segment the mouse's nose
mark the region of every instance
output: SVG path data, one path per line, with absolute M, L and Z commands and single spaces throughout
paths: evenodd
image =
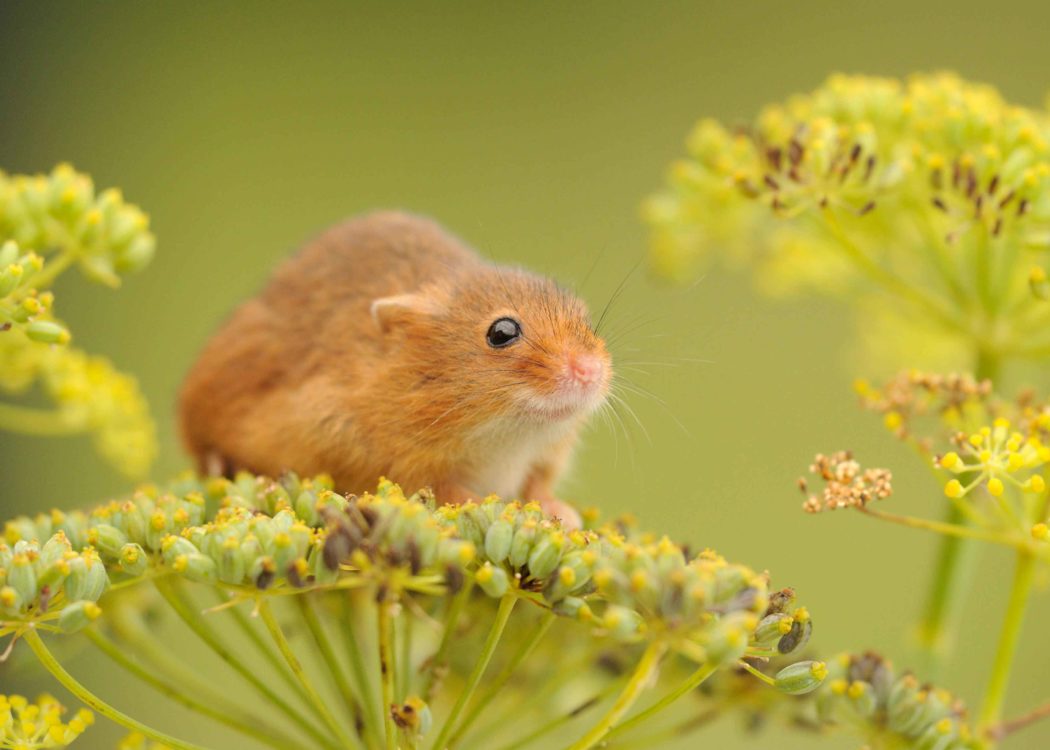
M 568 362 L 569 373 L 573 381 L 584 387 L 590 387 L 600 382 L 603 376 L 604 364 L 599 357 L 589 354 L 570 354 Z

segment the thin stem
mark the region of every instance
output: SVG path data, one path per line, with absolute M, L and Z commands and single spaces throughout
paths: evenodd
M 345 704 L 356 726 L 360 726 L 370 735 L 367 719 L 341 667 L 322 624 L 316 613 L 310 594 L 305 594 L 295 598 L 302 616 L 324 662 L 328 669 L 329 676 Z
M 349 748 L 360 747 L 360 743 L 349 735 L 346 730 L 333 716 L 314 686 L 302 666 L 301 662 L 295 654 L 280 625 L 274 616 L 269 601 L 264 598 L 259 601 L 258 610 L 263 622 L 289 667 L 333 734 L 338 737 L 343 746 Z
M 578 705 L 570 711 L 555 718 L 542 725 L 527 735 L 501 748 L 501 750 L 518 750 L 529 745 L 545 735 L 567 724 L 603 702 L 607 697 L 613 693 L 618 683 L 612 681 L 596 694 Z
M 42 291 L 48 288 L 58 276 L 75 262 L 78 253 L 66 248 L 48 260 L 42 269 L 30 279 L 27 286 Z
M 378 629 L 382 703 L 381 709 L 383 715 L 387 750 L 396 750 L 397 740 L 397 730 L 393 720 L 392 709 L 394 702 L 394 673 L 393 628 L 390 609 L 392 604 L 385 599 L 378 603 L 377 625 Z
M 446 719 L 436 741 L 432 746 L 433 750 L 445 750 L 452 731 L 459 719 L 461 713 L 472 697 L 494 653 L 517 601 L 517 592 L 511 592 L 502 597 L 494 620 L 480 654 L 472 670 L 449 715 Z
M 666 645 L 663 641 L 657 640 L 650 643 L 643 654 L 629 680 L 611 708 L 606 713 L 584 736 L 570 746 L 567 750 L 588 750 L 600 742 L 619 720 L 631 707 L 640 695 L 658 666 L 667 649 Z
M 1050 701 L 1024 714 L 991 727 L 986 730 L 986 735 L 994 741 L 999 741 L 1019 730 L 1023 729 L 1040 720 L 1050 717 Z
M 382 716 L 376 717 L 380 711 L 376 704 L 375 696 L 355 629 L 356 614 L 351 602 L 352 594 L 348 593 L 342 601 L 344 614 L 344 625 L 342 629 L 345 635 L 344 643 L 350 664 L 351 672 L 357 686 L 358 693 L 361 697 L 366 723 L 371 729 L 371 733 L 378 736 L 379 731 L 378 727 L 383 723 Z
M 626 732 L 654 716 L 667 708 L 682 697 L 696 689 L 712 675 L 717 671 L 717 665 L 709 663 L 703 665 L 695 671 L 682 683 L 653 705 L 624 722 L 614 727 L 606 734 L 605 739 L 609 740 Z
M 86 705 L 101 715 L 130 730 L 139 732 L 147 737 L 170 747 L 174 750 L 205 750 L 204 746 L 182 741 L 139 722 L 123 713 L 99 698 L 66 671 L 47 648 L 35 629 L 30 629 L 25 632 L 23 639 L 46 669 L 68 690 Z
M 485 691 L 460 722 L 447 743 L 449 748 L 453 747 L 456 743 L 482 714 L 487 707 L 501 692 L 503 688 L 520 666 L 526 660 L 546 634 L 556 619 L 556 615 L 551 612 L 546 612 L 541 618 L 530 637 L 526 640 L 504 668 L 493 680 L 489 682 Z
M 472 592 L 473 581 L 471 578 L 452 599 L 445 616 L 445 621 L 442 639 L 437 650 L 431 659 L 424 680 L 424 687 L 422 693 L 423 700 L 428 703 L 431 701 L 438 674 L 442 671 L 447 658 L 447 654 L 458 627 L 458 623 L 463 609 Z
M 200 618 L 196 614 L 169 580 L 157 579 L 153 582 L 158 591 L 187 626 L 223 661 L 248 682 L 264 697 L 322 745 L 329 748 L 337 748 L 334 742 L 316 729 L 313 722 L 292 707 L 278 695 L 257 676 L 254 670 L 248 667 L 223 645 L 211 627 Z
M 17 406 L 5 403 L 0 403 L 0 428 L 9 431 L 38 436 L 64 436 L 76 434 L 84 430 L 84 425 L 77 423 L 71 423 L 62 412 L 55 410 L 44 410 Z
M 1015 657 L 1034 576 L 1035 560 L 1029 553 L 1020 552 L 1017 557 L 1015 572 L 1006 613 L 1000 635 L 997 651 L 990 678 L 981 708 L 979 725 L 982 729 L 986 729 L 998 723 L 1001 719 L 1007 686 Z
M 859 511 L 872 517 L 912 528 L 925 530 L 944 535 L 981 540 L 1014 548 L 1020 550 L 1028 550 L 1031 546 L 1027 541 L 1006 534 L 933 520 L 895 514 L 862 506 Z
M 96 629 L 90 628 L 83 631 L 87 638 L 103 653 L 128 672 L 179 704 L 280 750 L 294 745 L 295 741 L 258 717 L 248 715 L 243 718 L 233 716 L 226 710 L 220 709 L 187 694 L 178 687 L 158 677 L 129 657 L 115 644 Z

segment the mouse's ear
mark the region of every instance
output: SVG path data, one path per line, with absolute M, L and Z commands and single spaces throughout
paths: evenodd
M 430 296 L 419 293 L 409 293 L 373 299 L 370 309 L 373 318 L 383 333 L 387 333 L 396 325 L 416 317 L 434 315 L 440 311 L 440 303 Z

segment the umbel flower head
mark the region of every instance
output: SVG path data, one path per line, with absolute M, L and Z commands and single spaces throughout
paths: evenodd
M 47 411 L 5 404 L 0 419 L 0 429 L 40 434 L 92 433 L 100 453 L 128 476 L 142 476 L 156 454 L 154 427 L 145 401 L 134 378 L 118 372 L 107 360 L 67 346 L 71 333 L 53 314 L 54 296 L 48 289 L 63 271 L 76 264 L 89 278 L 111 286 L 119 285 L 121 274 L 139 270 L 151 260 L 155 244 L 146 216 L 138 207 L 125 203 L 119 192 L 111 189 L 97 195 L 90 178 L 73 170 L 69 165 L 59 165 L 48 175 L 6 175 L 0 171 L 0 363 L 0 392 L 18 397 L 38 384 L 56 407 Z
M 651 261 L 657 272 L 670 278 L 690 278 L 715 257 L 757 268 L 762 287 L 776 293 L 807 289 L 840 296 L 864 308 L 865 324 L 861 334 L 874 343 L 884 330 L 910 331 L 907 352 L 915 356 L 941 356 L 954 366 L 967 365 L 962 349 L 977 346 L 991 356 L 1042 349 L 1047 343 L 1047 309 L 1040 312 L 1034 294 L 1046 286 L 1040 250 L 1050 246 L 1050 117 L 1044 112 L 1007 103 L 994 88 L 942 73 L 897 79 L 836 75 L 815 91 L 764 108 L 752 123 L 733 129 L 710 119 L 700 122 L 688 140 L 688 155 L 671 167 L 666 189 L 646 203 L 645 216 L 652 228 Z
M 94 713 L 82 708 L 66 724 L 62 721 L 66 710 L 57 700 L 48 695 L 42 695 L 34 703 L 19 695 L 0 695 L 0 748 L 10 748 L 14 750 L 36 750 L 40 748 L 66 748 L 94 723 Z
M 324 722 L 296 726 L 311 739 L 287 740 L 321 746 L 355 744 L 348 732 L 368 741 L 384 735 L 415 748 L 432 729 L 441 748 L 473 731 L 504 737 L 521 736 L 509 719 L 486 729 L 493 709 L 515 707 L 523 720 L 522 700 L 544 701 L 554 731 L 604 702 L 595 696 L 581 709 L 580 695 L 622 690 L 615 709 L 585 732 L 580 749 L 596 744 L 661 673 L 694 688 L 716 671 L 747 658 L 785 658 L 805 647 L 814 626 L 807 610 L 797 605 L 792 590 L 770 592 L 768 577 L 706 550 L 695 554 L 666 538 L 639 532 L 630 520 L 589 520 L 589 528 L 568 531 L 533 504 L 490 499 L 458 506 L 439 506 L 427 492 L 407 497 L 398 486 L 383 480 L 375 493 L 349 497 L 333 493 L 329 477 L 270 479 L 243 474 L 233 480 L 184 478 L 165 488 L 150 486 L 86 512 L 52 512 L 7 522 L 1 563 L 10 600 L 0 611 L 0 633 L 24 640 L 46 665 L 53 662 L 36 632 L 71 632 L 81 628 L 110 655 L 152 638 L 132 611 L 146 605 L 157 615 L 173 612 L 227 660 L 210 622 L 244 606 L 261 618 L 281 655 L 291 657 L 293 646 L 281 623 L 294 613 L 321 650 L 355 720 L 345 727 L 326 710 L 295 657 L 288 661 L 302 691 Z M 338 642 L 358 642 L 361 629 L 377 634 L 382 668 L 378 676 L 361 678 L 362 662 L 353 658 L 345 669 L 331 655 L 328 628 L 341 629 Z M 789 664 L 770 685 L 787 693 L 804 693 L 820 685 L 824 669 L 806 661 L 804 668 Z M 240 672 L 280 714 L 298 722 L 298 712 L 246 667 Z M 259 725 L 252 707 L 238 705 L 222 715 L 250 735 Z M 473 697 L 492 658 L 505 663 L 493 686 Z M 203 614 L 194 600 L 205 587 L 219 594 L 220 606 Z M 525 658 L 537 648 L 555 651 L 530 666 Z M 131 595 L 152 583 L 162 600 Z M 142 732 L 149 739 L 182 748 L 162 734 Z M 558 655 L 572 654 L 576 666 L 566 672 Z M 380 705 L 371 693 L 373 683 L 383 687 Z M 496 648 L 504 633 L 510 642 L 504 652 Z M 136 659 L 156 657 L 149 648 Z M 442 685 L 461 691 L 445 696 Z M 323 620 L 315 609 L 333 613 Z

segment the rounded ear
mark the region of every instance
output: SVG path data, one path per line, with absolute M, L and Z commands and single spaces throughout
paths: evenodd
M 371 315 L 383 333 L 388 333 L 394 326 L 420 316 L 428 316 L 437 314 L 440 310 L 440 304 L 430 296 L 419 293 L 408 293 L 374 299 L 370 308 Z

